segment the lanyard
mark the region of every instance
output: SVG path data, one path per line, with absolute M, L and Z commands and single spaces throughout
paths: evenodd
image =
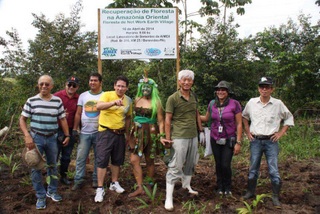
M 222 118 L 222 114 L 224 110 L 224 107 L 221 108 L 220 106 L 218 109 L 219 112 L 220 122 L 221 125 Z

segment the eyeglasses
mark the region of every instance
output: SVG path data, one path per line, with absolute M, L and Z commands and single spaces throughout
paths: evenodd
M 70 89 L 71 87 L 76 88 L 77 86 L 77 84 L 73 83 L 68 83 L 67 87 L 68 86 Z
M 51 83 L 46 83 L 42 82 L 38 84 L 40 85 L 39 86 L 43 87 L 44 86 L 48 87 L 50 84 Z
M 259 88 L 262 89 L 271 89 L 273 87 L 270 85 L 259 85 Z

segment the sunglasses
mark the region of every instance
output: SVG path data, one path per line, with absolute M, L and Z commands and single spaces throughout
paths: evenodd
M 74 83 L 68 83 L 68 85 L 66 85 L 70 88 L 72 87 L 75 88 L 78 86 Z
M 43 86 L 49 87 L 48 86 L 51 84 L 49 83 L 44 83 L 42 82 L 38 84 L 42 87 Z

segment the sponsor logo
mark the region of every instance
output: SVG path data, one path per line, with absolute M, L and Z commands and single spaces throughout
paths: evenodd
M 171 47 L 167 47 L 165 48 L 164 49 L 164 55 L 167 56 L 174 56 L 175 54 L 175 50 L 176 48 Z
M 109 57 L 111 57 L 116 56 L 117 50 L 117 49 L 110 47 L 106 47 L 108 48 L 103 48 L 103 52 L 102 55 Z
M 142 53 L 141 49 L 123 49 L 119 52 L 121 52 L 121 55 L 141 55 Z
M 159 49 L 155 48 L 149 48 L 145 50 L 145 54 L 149 56 L 157 56 L 161 54 L 161 51 Z

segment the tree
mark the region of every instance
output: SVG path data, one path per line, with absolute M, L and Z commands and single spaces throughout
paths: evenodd
M 1 38 L 1 45 L 8 47 L 13 44 L 15 49 L 11 50 L 7 47 L 3 61 L 8 75 L 15 76 L 25 88 L 24 92 L 29 96 L 38 91 L 35 87 L 38 77 L 43 74 L 48 74 L 52 76 L 55 82 L 56 90 L 63 88 L 65 82 L 69 76 L 74 75 L 78 76 L 82 82 L 80 83 L 86 83 L 89 75 L 92 71 L 96 71 L 97 63 L 96 48 L 97 50 L 97 36 L 95 32 L 80 32 L 81 27 L 80 16 L 82 9 L 82 1 L 80 0 L 73 7 L 70 14 L 70 17 L 66 17 L 62 14 L 58 14 L 53 21 L 47 20 L 45 15 L 40 15 L 32 14 L 34 18 L 32 25 L 39 30 L 34 40 L 29 40 L 29 48 L 26 53 L 20 48 L 21 44 L 16 31 L 6 33 L 10 36 L 12 41 L 7 42 L 5 39 Z
M 3 52 L 4 58 L 0 59 L 1 66 L 3 70 L 1 73 L 2 76 L 9 77 L 15 77 L 23 73 L 24 66 L 26 63 L 27 54 L 26 54 L 24 49 L 23 49 L 21 40 L 18 33 L 16 29 L 12 29 L 12 31 L 6 31 L 6 35 L 10 38 L 6 40 L 2 37 L 0 37 L 0 46 L 4 47 L 4 51 Z
M 281 25 L 279 28 L 271 27 L 258 34 L 254 39 L 256 45 L 254 49 L 254 55 L 256 58 L 256 64 L 266 76 L 268 75 L 274 78 L 277 90 L 276 89 L 275 95 L 287 102 L 287 105 L 293 109 L 303 106 L 304 104 L 313 100 L 319 100 L 320 96 L 320 86 L 318 72 L 319 72 L 320 54 L 319 25 L 311 26 L 310 17 L 303 15 L 299 15 L 297 24 L 290 20 L 285 24 Z

